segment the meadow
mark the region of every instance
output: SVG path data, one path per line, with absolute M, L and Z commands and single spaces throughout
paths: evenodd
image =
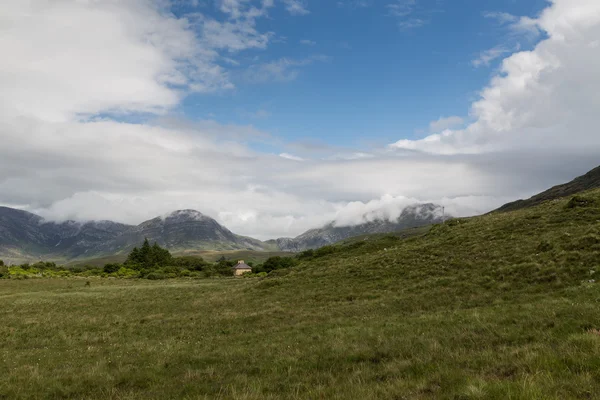
M 0 279 L 0 398 L 17 399 L 423 399 L 600 399 L 600 289 L 595 276 L 600 273 L 600 190 L 518 211 L 452 220 L 414 235 L 391 235 L 348 241 L 316 254 L 306 254 L 294 268 L 272 271 L 267 277 L 157 280 L 96 278 Z

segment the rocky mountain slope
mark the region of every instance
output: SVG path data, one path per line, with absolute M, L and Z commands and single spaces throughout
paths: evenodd
M 156 242 L 162 247 L 172 250 L 187 250 L 191 249 L 214 250 L 237 250 L 241 249 L 256 250 L 266 250 L 265 245 L 258 240 L 237 235 L 221 225 L 215 220 L 195 210 L 179 210 L 162 217 L 157 217 L 127 230 L 112 240 L 99 246 L 98 249 L 104 254 L 113 254 L 130 250 L 141 243 L 146 237 L 151 242 Z
M 582 176 L 576 178 L 570 182 L 560 185 L 551 188 L 526 200 L 520 200 L 506 204 L 498 209 L 497 212 L 507 212 L 530 207 L 541 204 L 546 201 L 553 200 L 572 195 L 584 191 L 597 188 L 600 188 L 600 166 L 599 166 Z
M 396 221 L 380 220 L 376 220 L 353 226 L 337 226 L 334 221 L 321 228 L 310 230 L 295 238 L 281 238 L 271 242 L 279 247 L 282 251 L 301 251 L 309 249 L 314 249 L 338 242 L 351 237 L 369 234 L 395 232 L 404 229 L 418 227 L 442 222 L 443 218 L 442 207 L 434 204 L 429 203 L 427 204 L 419 204 L 406 207 Z
M 180 210 L 162 217 L 157 217 L 136 226 L 127 225 L 108 221 L 98 221 L 82 223 L 71 221 L 59 223 L 47 222 L 37 215 L 24 211 L 0 206 L 0 259 L 17 262 L 40 259 L 68 260 L 112 255 L 127 252 L 142 243 L 145 237 L 171 250 L 191 249 L 206 250 L 267 250 L 272 248 L 257 240 L 237 235 L 220 225 L 213 219 L 193 210 Z

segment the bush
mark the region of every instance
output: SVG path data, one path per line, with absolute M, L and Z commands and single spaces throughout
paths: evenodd
M 566 206 L 567 209 L 571 209 L 581 207 L 588 207 L 592 206 L 595 203 L 594 199 L 591 199 L 580 196 L 574 196 L 574 197 L 570 199 Z
M 300 259 L 304 260 L 305 259 L 309 259 L 313 258 L 314 254 L 314 250 L 313 249 L 309 249 L 302 252 L 297 255 L 297 258 Z
M 121 267 L 116 273 L 117 276 L 123 278 L 131 278 L 139 276 L 139 273 L 135 270 L 124 267 Z
M 268 273 L 275 270 L 282 269 L 291 268 L 297 264 L 297 260 L 293 258 L 289 257 L 285 257 L 275 256 L 276 257 L 271 257 L 264 262 L 262 266 L 254 267 L 253 272 L 257 273 L 264 272 Z
M 201 271 L 209 265 L 202 257 L 184 256 L 186 257 L 178 257 L 173 259 L 173 265 L 192 271 Z
M 314 252 L 314 257 L 317 258 L 326 256 L 337 252 L 341 249 L 337 246 L 330 245 L 332 246 L 325 246 L 318 249 Z
M 119 264 L 106 264 L 104 267 L 103 271 L 108 274 L 114 273 L 120 270 L 121 269 L 121 265 Z

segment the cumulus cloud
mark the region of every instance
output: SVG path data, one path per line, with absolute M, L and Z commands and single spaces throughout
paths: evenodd
M 585 0 L 555 0 L 553 4 L 545 10 L 535 22 L 548 36 L 531 51 L 523 51 L 515 53 L 503 60 L 500 71 L 480 93 L 480 99 L 472 105 L 471 116 L 475 121 L 464 129 L 444 131 L 416 141 L 402 140 L 389 146 L 398 149 L 407 149 L 439 154 L 461 154 L 519 150 L 568 152 L 577 151 L 600 154 L 600 136 L 597 132 L 596 111 L 600 104 L 600 80 L 598 74 L 600 67 L 600 53 L 597 39 L 600 35 L 600 2 Z

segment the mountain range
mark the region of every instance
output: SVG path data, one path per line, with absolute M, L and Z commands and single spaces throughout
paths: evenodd
M 313 229 L 306 232 L 295 238 L 282 238 L 266 242 L 273 245 L 281 250 L 295 252 L 322 247 L 351 237 L 369 234 L 394 232 L 409 228 L 418 227 L 442 222 L 444 217 L 442 207 L 431 203 L 419 204 L 406 207 L 398 218 L 393 221 L 379 219 L 352 226 L 337 226 L 335 222 L 331 222 L 319 229 Z
M 368 220 L 365 215 L 365 223 L 343 227 L 332 221 L 321 228 L 309 230 L 295 238 L 281 238 L 264 242 L 256 239 L 237 235 L 221 225 L 215 220 L 195 210 L 181 210 L 146 221 L 136 226 L 107 221 L 76 222 L 72 221 L 58 222 L 47 222 L 41 217 L 26 211 L 0 206 L 0 259 L 12 263 L 41 259 L 61 261 L 72 260 L 81 260 L 129 253 L 132 248 L 141 244 L 145 238 L 175 252 L 210 250 L 242 250 L 295 252 L 322 247 L 351 237 L 369 234 L 393 232 L 442 222 L 444 218 L 441 206 L 428 203 L 409 206 L 403 209 L 400 216 L 393 221 L 382 219 Z M 600 187 L 600 166 L 568 183 L 556 186 L 529 199 L 506 204 L 494 212 L 512 211 Z
M 142 243 L 145 238 L 176 253 L 191 250 L 241 250 L 294 252 L 321 247 L 354 236 L 372 233 L 384 233 L 440 222 L 442 217 L 441 207 L 431 204 L 421 204 L 407 207 L 395 221 L 376 220 L 353 226 L 338 226 L 332 222 L 321 228 L 311 230 L 295 238 L 282 238 L 265 242 L 233 233 L 213 219 L 195 210 L 179 210 L 144 222 L 136 226 L 107 221 L 94 221 L 82 223 L 73 221 L 67 221 L 59 223 L 46 221 L 40 216 L 21 210 L 4 207 L 0 207 L 0 259 L 14 263 L 40 259 L 62 261 L 79 259 L 79 260 L 124 254 Z

